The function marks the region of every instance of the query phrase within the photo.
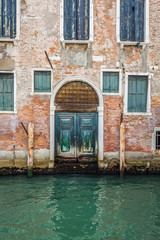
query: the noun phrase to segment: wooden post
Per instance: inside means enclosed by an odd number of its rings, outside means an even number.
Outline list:
[[[28,177],[32,177],[33,175],[33,148],[34,132],[34,125],[33,123],[29,123],[28,128],[28,154],[27,169],[28,167],[27,173]]]
[[[125,162],[125,126],[123,122],[122,122],[120,126],[120,174],[122,175],[124,174]]]

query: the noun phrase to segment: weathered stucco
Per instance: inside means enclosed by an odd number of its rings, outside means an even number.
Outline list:
[[[149,36],[149,44],[140,46],[122,46],[116,42],[116,0],[101,1],[97,0],[94,1],[94,41],[90,44],[62,44],[60,40],[60,0],[46,0],[45,3],[37,0],[20,0],[20,35],[18,40],[14,42],[6,42],[0,41],[0,70],[16,71],[16,86],[17,90],[16,99],[16,113],[10,114],[6,114],[0,113],[0,167],[9,167],[14,166],[23,167],[26,165],[27,147],[27,136],[21,124],[22,121],[27,129],[29,122],[33,122],[35,126],[34,135],[34,156],[35,166],[48,167],[49,160],[50,140],[50,95],[40,95],[32,93],[32,68],[52,69],[46,57],[45,52],[47,52],[53,67],[53,82],[52,91],[59,82],[65,79],[77,77],[84,79],[89,79],[101,92],[100,67],[104,66],[108,69],[116,69],[116,62],[120,62],[120,68],[122,71],[122,96],[118,95],[103,96],[104,106],[104,161],[101,166],[107,166],[109,162],[119,161],[120,131],[121,114],[123,110],[123,97],[126,83],[125,72],[147,73],[151,74],[151,110],[150,115],[124,115],[123,119],[125,123],[126,135],[125,146],[126,144],[126,165],[142,163],[141,161],[152,164],[159,164],[159,154],[152,152],[152,136],[155,127],[160,126],[160,86],[159,82],[160,78],[160,31],[158,27],[160,23],[159,13],[160,9],[160,2],[155,0],[150,0],[149,27],[150,31]]]

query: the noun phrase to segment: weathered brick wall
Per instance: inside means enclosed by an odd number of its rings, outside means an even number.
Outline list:
[[[160,86],[159,82],[160,78],[160,31],[158,27],[160,24],[160,19],[159,15],[160,9],[160,1],[154,0],[150,0],[150,44],[144,48],[133,46],[124,46],[122,50],[116,41],[116,0],[94,0],[94,41],[89,50],[86,46],[72,45],[66,45],[65,50],[60,41],[60,0],[53,1],[49,0],[42,1],[36,0],[21,0],[21,4],[20,39],[14,43],[8,43],[0,42],[0,70],[16,70],[17,90],[17,114],[0,114],[0,150],[13,151],[13,144],[17,144],[15,150],[23,150],[27,149],[27,137],[21,124],[21,120],[27,128],[29,122],[35,123],[35,149],[49,149],[50,126],[49,122],[50,108],[50,95],[45,96],[32,94],[32,74],[31,70],[34,68],[43,68],[50,69],[50,66],[45,55],[46,50],[53,66],[53,88],[61,80],[71,77],[79,77],[89,79],[100,89],[100,66],[103,65],[110,69],[116,69],[116,62],[120,62],[120,67],[123,71],[123,95],[125,82],[124,75],[125,72],[147,72],[152,73],[151,84],[151,111],[152,115],[146,116],[124,116],[126,128],[126,151],[137,151],[151,153],[152,139],[152,134],[156,126],[160,124]],[[122,98],[119,96],[104,96],[104,152],[119,152],[119,130],[122,108]],[[79,57],[76,66],[74,60],[75,56]]]

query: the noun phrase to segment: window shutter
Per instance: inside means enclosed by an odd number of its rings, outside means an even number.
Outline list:
[[[88,40],[89,38],[89,0],[77,0],[77,40]]]
[[[144,76],[129,76],[128,83],[128,112],[146,112],[147,108],[147,97],[148,81],[148,77]]]
[[[123,41],[132,40],[132,0],[121,0],[120,5],[120,40]]]
[[[14,109],[14,83],[13,74],[4,74],[3,79],[3,110],[8,111],[13,111]]]
[[[119,91],[119,73],[115,72],[103,72],[103,92],[106,93],[118,93]]]
[[[5,5],[6,1],[4,0],[2,0],[1,5],[1,14],[2,28],[2,37],[5,36],[5,9],[6,5],[5,7],[6,3]]]
[[[76,39],[76,0],[64,0],[64,39],[67,40],[72,40]]]
[[[10,13],[10,16],[8,21],[10,22],[10,36],[11,38],[16,36],[16,0],[8,0],[10,3],[9,9]]]
[[[147,94],[148,84],[147,77],[143,76],[144,77],[139,77],[139,80],[137,80],[137,111],[140,112],[146,112],[147,98]]]
[[[128,112],[136,112],[137,101],[136,97],[137,99],[137,90],[136,92],[137,88],[136,80],[135,76],[129,76],[128,83]]]
[[[139,42],[143,42],[144,40],[144,0],[135,0],[135,41]]]
[[[49,71],[35,71],[34,74],[34,91],[37,92],[51,92],[51,72]]]
[[[1,26],[0,32],[0,36],[2,37],[6,37],[15,38],[16,34],[16,0],[1,0],[0,9],[0,18],[1,16],[0,23],[0,28]]]

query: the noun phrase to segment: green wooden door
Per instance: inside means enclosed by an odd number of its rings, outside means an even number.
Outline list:
[[[97,155],[97,114],[95,113],[80,113],[78,114],[77,115],[77,154],[77,158],[78,156],[87,155]]]
[[[76,156],[75,141],[76,130],[75,125],[76,127],[75,120],[75,114],[70,113],[72,114],[57,113],[56,116],[56,155],[59,156],[70,157],[74,157]]]
[[[74,158],[78,159],[79,157],[86,156],[97,156],[97,113],[56,113],[56,127],[55,125],[56,132],[55,130],[56,136],[56,157],[69,158]]]

